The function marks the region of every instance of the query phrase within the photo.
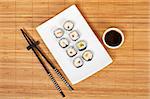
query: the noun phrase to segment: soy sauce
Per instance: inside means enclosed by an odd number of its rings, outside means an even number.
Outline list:
[[[121,43],[122,39],[122,38],[121,34],[114,30],[110,30],[112,31],[107,32],[105,36],[105,41],[107,45],[108,43],[108,45],[113,47],[117,46]]]

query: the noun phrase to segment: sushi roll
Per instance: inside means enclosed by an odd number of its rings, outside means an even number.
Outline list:
[[[70,31],[73,29],[74,25],[72,21],[69,20],[65,22],[63,26],[65,30]]]
[[[66,51],[68,56],[71,57],[75,56],[77,53],[77,52],[73,46],[70,47],[66,50],[68,51]]]
[[[84,63],[80,57],[78,57],[73,60],[73,65],[77,68],[81,67],[82,65],[83,67],[83,63]]]
[[[55,30],[54,33],[55,37],[58,38],[62,37],[64,33],[64,31],[60,28],[59,28]]]
[[[79,51],[82,51],[86,49],[87,45],[85,41],[84,40],[80,40],[80,41],[76,43],[76,47],[77,47]]]
[[[78,39],[79,39],[79,35],[77,31],[72,31],[69,35],[72,40],[75,41]]]
[[[89,50],[85,51],[82,55],[82,58],[87,61],[88,61],[92,60],[93,56],[93,53]]]
[[[62,48],[66,48],[69,44],[69,41],[65,38],[63,38],[59,40],[59,44]]]

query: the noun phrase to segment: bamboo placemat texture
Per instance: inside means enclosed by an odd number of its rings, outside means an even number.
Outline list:
[[[66,99],[132,99],[150,99],[149,94],[150,83],[149,78],[149,74],[150,70],[149,67],[150,63],[149,42],[150,37],[149,32],[150,32],[149,23],[149,0],[0,0],[0,99],[60,99],[62,98],[53,85],[51,81],[47,76],[41,65],[38,61],[32,51],[27,51],[26,48],[27,44],[21,33],[19,29],[24,26],[32,35],[35,39],[40,40],[41,44],[40,45],[57,66],[58,66],[56,62],[42,41],[35,29],[38,25],[51,18],[64,9],[68,7],[73,4],[76,4],[96,34],[97,34],[100,39],[103,33],[107,28],[112,26],[120,28],[125,34],[125,42],[122,47],[116,50],[107,49],[112,58],[114,62],[110,65],[87,79],[73,86],[76,89],[73,93],[69,91],[60,79],[56,75],[54,72],[52,72],[55,77],[67,96]]]

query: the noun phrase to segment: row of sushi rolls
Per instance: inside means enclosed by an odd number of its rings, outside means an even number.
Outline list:
[[[87,46],[87,43],[83,40],[78,40],[80,37],[79,33],[75,30],[73,30],[74,26],[74,23],[72,21],[68,20],[64,22],[63,27],[65,29],[59,28],[58,27],[55,31],[54,29],[54,34],[56,38],[60,38],[59,43],[59,45],[63,48],[67,48],[66,51],[66,52],[69,57],[75,57],[74,59],[73,60],[73,65],[77,68],[81,67],[82,65],[83,67],[84,61],[91,61],[93,57],[93,54],[91,50],[86,50]],[[64,37],[64,32],[65,34],[64,30],[67,31],[69,31],[69,36],[71,39],[71,40],[75,42],[75,46],[75,47],[73,46],[69,46],[70,43],[68,39]],[[78,51],[83,51],[82,56],[80,57],[76,57],[77,51],[75,48],[76,47],[78,49]]]

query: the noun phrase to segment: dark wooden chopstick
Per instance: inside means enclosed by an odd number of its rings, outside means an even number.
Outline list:
[[[44,52],[40,47],[41,46],[35,46],[35,47],[41,54],[49,64],[55,72],[59,77],[65,84],[69,89],[69,90],[73,91],[71,90],[74,90],[70,84],[68,83],[59,70],[55,67],[47,56]],[[34,40],[25,29],[21,29],[26,32],[23,33],[26,33],[24,34],[28,36],[30,41],[31,41],[32,44],[36,43],[38,45],[39,42]]]
[[[62,97],[66,97],[65,96],[63,92],[58,84],[51,73],[42,60],[41,56],[40,58],[40,53],[37,51],[36,50],[35,45],[36,47],[36,43],[31,42],[29,38],[25,33],[22,28],[21,31],[23,35],[27,41],[29,45],[30,49],[31,48],[38,59],[40,63],[41,63],[44,69],[47,73],[47,74],[50,78],[54,84],[56,88],[62,96]]]

